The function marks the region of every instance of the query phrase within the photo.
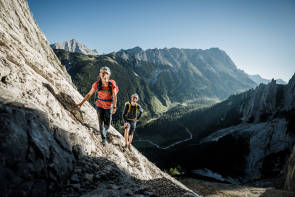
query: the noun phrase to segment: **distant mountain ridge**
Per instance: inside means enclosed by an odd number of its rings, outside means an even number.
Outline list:
[[[223,99],[233,93],[240,92],[250,88],[255,87],[255,84],[243,71],[239,70],[230,58],[224,51],[217,48],[212,48],[204,50],[200,49],[181,49],[177,48],[151,49],[143,50],[139,47],[126,50],[121,50],[115,53],[115,56],[131,62],[138,68],[140,68],[140,62],[144,61],[155,64],[168,65],[169,67],[165,70],[158,70],[158,74],[155,76],[165,75],[169,72],[177,73],[183,83],[183,89],[190,88],[196,92],[206,89],[214,94],[219,98]],[[189,87],[185,83],[186,81],[190,81],[194,82],[194,85]],[[222,84],[222,87],[218,87],[218,84]]]
[[[153,116],[165,112],[175,105],[193,103],[198,105],[211,104],[224,99],[233,94],[247,90],[256,86],[256,85],[243,71],[239,70],[224,51],[214,48],[206,50],[196,49],[179,49],[175,48],[169,49],[153,49],[143,50],[139,47],[133,48],[95,57],[87,57],[81,54],[67,52],[63,50],[55,50],[56,55],[67,69],[77,87],[83,95],[87,93],[92,84],[97,78],[100,66],[107,66],[111,68],[112,72],[111,78],[115,79],[120,88],[119,98],[119,102],[128,100],[132,93],[136,92],[140,95],[141,101],[146,112]]]
[[[49,45],[54,49],[62,49],[71,52],[81,53],[85,55],[99,55],[97,51],[95,49],[93,50],[90,49],[85,46],[85,45],[78,42],[74,39],[60,43],[56,43]]]
[[[259,85],[260,83],[267,84],[270,82],[271,82],[271,80],[262,78],[259,74],[253,75],[248,74],[249,78],[253,81]],[[287,84],[284,80],[280,79],[276,79],[276,83],[279,84]]]

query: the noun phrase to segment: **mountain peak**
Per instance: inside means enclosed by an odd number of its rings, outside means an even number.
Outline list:
[[[141,47],[137,46],[136,47],[129,49],[125,50],[128,52],[126,53],[130,53],[134,54],[139,53],[144,51]]]
[[[274,80],[275,80],[277,84],[287,84],[286,82],[281,79],[272,79],[272,80],[266,79],[262,77],[258,74],[256,74],[252,75],[248,74],[249,78],[257,84],[264,83],[262,84],[267,84],[273,80]]]
[[[97,50],[92,50],[87,47],[83,44],[79,43],[78,41],[73,38],[73,39],[63,42],[59,43],[55,43],[50,45],[53,49],[61,49],[72,52],[81,53],[87,55],[98,55],[98,54]]]

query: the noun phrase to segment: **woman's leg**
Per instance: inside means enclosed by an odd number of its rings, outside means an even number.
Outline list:
[[[104,116],[103,121],[104,119],[104,124],[105,138],[107,135],[107,133],[110,127],[112,118],[112,109],[104,109]]]
[[[97,107],[97,112],[99,124],[99,130],[101,134],[102,141],[104,142],[106,139],[106,134],[104,126],[104,109]]]

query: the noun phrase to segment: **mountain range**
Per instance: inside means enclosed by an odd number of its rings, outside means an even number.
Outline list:
[[[90,49],[85,46],[85,45],[78,42],[74,39],[71,39],[71,40],[59,43],[54,43],[50,45],[53,49],[62,49],[70,52],[81,53],[87,55],[98,55],[98,53],[95,49],[93,50]]]
[[[92,50],[86,47],[85,45],[78,42],[74,39],[68,41],[57,43],[56,43],[49,45],[54,49],[62,49],[71,52],[80,53],[86,55],[98,55],[98,53],[96,50]],[[261,83],[267,84],[271,81],[270,79],[266,79],[257,74],[253,75],[248,74],[248,77],[258,85]],[[151,57],[147,58],[146,54],[143,54],[139,59],[143,60],[144,61],[158,61],[156,60],[151,60]],[[129,52],[134,53],[137,49],[139,53],[143,51],[140,47],[136,47],[133,49],[126,50],[128,54]],[[162,58],[158,58],[160,64],[166,64],[173,65],[168,61]],[[285,80],[280,79],[276,79],[277,83],[280,84],[286,84]],[[120,54],[123,56],[123,59],[129,58],[124,54]],[[146,51],[148,54],[151,49]],[[124,53],[124,50],[119,51]],[[179,65],[182,63],[175,63]],[[140,56],[139,54],[138,57]]]
[[[63,50],[54,50],[56,54],[71,76],[74,83],[80,92],[84,95],[89,91],[93,82],[97,80],[100,67],[107,66],[111,68],[112,72],[112,78],[116,81],[119,86],[119,106],[123,105],[129,98],[132,93],[137,92],[141,98],[140,101],[146,112],[143,117],[148,120],[175,107],[187,105],[192,106],[201,106],[215,103],[228,97],[233,94],[247,90],[256,86],[256,85],[243,71],[239,70],[225,52],[217,48],[212,48],[207,50],[195,49],[179,49],[175,48],[167,49],[155,49],[143,50],[138,47],[126,50],[122,50],[109,54],[97,56],[89,56],[77,53],[73,53]],[[120,119],[120,115],[116,115],[115,120]],[[121,113],[119,108],[119,114]]]
[[[261,76],[257,74],[255,75],[250,75],[249,73],[249,76],[248,74],[249,78],[257,84],[259,85],[260,83],[267,84],[270,82],[271,82],[271,80],[262,78]],[[287,84],[284,80],[280,79],[276,79],[276,83],[279,84]]]

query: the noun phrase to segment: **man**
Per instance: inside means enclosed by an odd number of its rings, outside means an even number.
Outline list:
[[[125,148],[129,147],[128,148],[130,151],[131,149],[131,144],[133,139],[133,135],[135,131],[137,122],[138,122],[143,112],[143,110],[141,106],[137,103],[139,99],[138,93],[137,95],[136,93],[131,96],[131,100],[130,102],[126,102],[125,105],[122,116],[124,124],[124,132],[125,144]]]
[[[99,77],[98,75],[98,80],[92,84],[92,88],[81,102],[81,103],[77,104],[76,106],[80,108],[83,104],[85,102],[90,98],[93,93],[96,93],[96,98],[97,112],[99,123],[99,130],[101,134],[102,140],[102,144],[105,145],[107,144],[106,138],[107,132],[109,128],[111,123],[112,115],[116,112],[117,106],[117,98],[118,88],[115,81],[110,79],[111,72],[109,68],[107,67],[102,67],[100,70]]]

